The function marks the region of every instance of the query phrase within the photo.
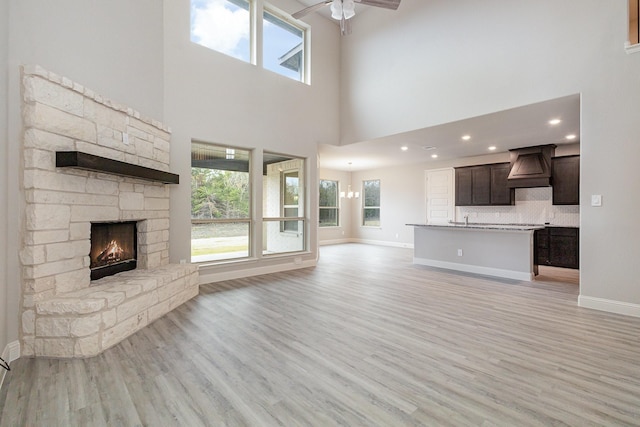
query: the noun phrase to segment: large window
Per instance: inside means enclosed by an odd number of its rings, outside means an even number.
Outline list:
[[[250,255],[251,218],[250,213],[250,151],[199,142],[193,142],[191,152],[192,165],[191,172],[191,214],[192,220],[191,243],[191,262],[213,261],[246,257]]]
[[[248,0],[191,0],[191,41],[211,49],[250,63],[251,52],[250,37],[250,5]]]
[[[256,65],[298,81],[307,82],[306,63],[306,52],[308,27],[301,22],[267,4],[262,0],[191,0],[191,41],[206,47]],[[257,11],[262,11],[262,32],[258,33],[257,20],[251,17]],[[256,47],[262,44],[262,52],[258,52]]]
[[[264,153],[263,202],[263,255],[269,255],[301,251],[305,250],[306,240],[305,198],[304,193],[305,184],[304,173],[305,159],[270,153]]]
[[[380,226],[380,180],[367,180],[363,182],[363,212],[362,216],[363,220],[363,226]]]
[[[264,68],[277,73],[299,81],[304,81],[304,37],[305,31],[284,18],[278,16],[274,13],[266,10],[263,15],[263,64]]]
[[[338,188],[338,181],[328,180],[320,180],[319,191],[319,227],[335,227],[339,225]]]

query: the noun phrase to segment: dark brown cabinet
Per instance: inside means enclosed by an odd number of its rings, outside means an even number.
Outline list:
[[[455,185],[456,189],[455,196],[455,202],[456,206],[467,206],[472,205],[472,173],[471,168],[455,168]]]
[[[547,227],[544,229],[536,230],[534,235],[535,245],[534,257],[535,264],[577,269],[579,268],[579,229],[571,227]]]
[[[491,174],[489,168],[483,166],[471,167],[472,177],[472,205],[489,205],[491,200]]]
[[[491,205],[509,205],[514,204],[514,195],[515,189],[508,187],[507,180],[510,169],[510,163],[504,163],[502,164],[494,164],[490,165],[491,181]]]
[[[514,189],[507,188],[507,178],[509,171],[510,163],[500,163],[457,168],[455,169],[456,189],[456,206],[478,206],[501,205],[510,205],[514,204]]]
[[[553,205],[579,205],[580,187],[580,155],[574,155],[572,156],[556,157],[552,158],[552,191]]]

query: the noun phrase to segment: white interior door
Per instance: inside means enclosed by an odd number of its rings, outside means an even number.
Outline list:
[[[446,223],[451,220],[452,222],[455,218],[454,171],[453,167],[444,169],[430,170],[426,172],[427,212],[427,223]]]

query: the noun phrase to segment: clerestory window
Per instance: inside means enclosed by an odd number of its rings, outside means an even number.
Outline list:
[[[274,72],[295,80],[308,83],[308,38],[309,28],[303,23],[261,0],[191,0],[191,41],[195,43]],[[262,14],[261,26],[253,16],[260,10]],[[258,52],[259,45],[262,45],[262,51]]]

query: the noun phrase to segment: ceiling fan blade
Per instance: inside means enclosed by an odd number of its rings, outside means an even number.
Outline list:
[[[397,10],[400,4],[401,0],[353,0],[357,3],[365,5],[379,7],[393,10]]]
[[[308,7],[297,12],[293,14],[292,15],[293,18],[298,19],[327,5],[332,3],[332,0],[326,0]]]

